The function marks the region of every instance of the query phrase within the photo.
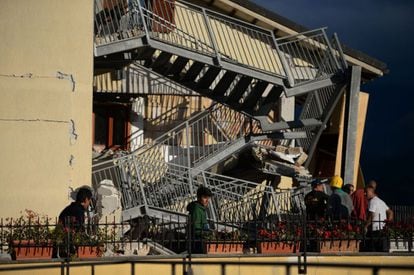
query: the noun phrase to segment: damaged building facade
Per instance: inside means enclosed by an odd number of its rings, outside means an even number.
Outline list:
[[[299,186],[305,187],[312,178],[342,175],[346,183],[361,184],[359,159],[369,95],[360,89],[360,85],[382,76],[388,70],[384,64],[364,54],[342,46],[337,35],[329,36],[326,29],[308,30],[280,16],[247,1],[232,0],[198,1],[79,0],[58,2],[40,1],[33,3],[6,0],[0,12],[2,34],[7,42],[0,45],[5,57],[0,60],[0,86],[4,95],[0,111],[1,139],[5,145],[1,166],[2,202],[10,207],[2,208],[2,216],[15,216],[26,207],[55,217],[69,199],[68,190],[83,185],[92,185],[107,208],[100,206],[101,212],[106,215],[121,211],[125,220],[147,215],[159,217],[165,214],[185,215],[185,205],[194,198],[196,188],[201,185],[208,185],[215,194],[210,213],[215,220],[225,220],[231,217],[245,220],[264,207],[259,203],[268,195],[270,212],[280,214],[284,209],[281,198],[287,195],[290,199]],[[34,18],[27,15],[34,12],[40,16]]]

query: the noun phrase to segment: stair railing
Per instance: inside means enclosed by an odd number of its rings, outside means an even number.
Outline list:
[[[269,185],[251,182],[217,174],[188,167],[162,161],[149,163],[144,161],[136,156],[129,155],[94,166],[92,177],[93,184],[96,185],[104,180],[111,180],[120,192],[123,211],[134,209],[139,212],[137,215],[149,214],[152,209],[161,212],[183,214],[187,214],[186,205],[197,197],[195,193],[199,186],[203,185],[209,187],[213,194],[209,210],[209,216],[212,220],[224,223],[229,222],[246,222],[260,218],[276,217],[280,219],[282,215],[291,213],[304,214],[303,202],[304,192],[288,190],[275,190]]]
[[[143,161],[148,163],[162,161],[179,165],[190,167],[222,150],[227,146],[241,138],[246,136],[251,133],[252,125],[251,118],[245,115],[220,104],[216,104],[205,111],[193,117],[174,128],[153,141],[153,142],[138,150],[133,152]]]
[[[284,37],[277,39],[279,49],[284,53],[285,57],[288,61],[288,69],[292,74],[294,81],[293,86],[302,85],[317,80],[328,78],[336,74],[337,72],[342,70],[342,65],[340,62],[340,56],[336,55],[335,51],[332,47],[328,38],[327,37],[325,28],[322,28],[294,35]]]
[[[160,0],[143,3],[139,0],[132,0],[128,6],[125,0],[95,0],[97,9],[95,18],[97,35],[100,39],[100,43],[109,43],[134,36],[141,36],[145,33],[149,42],[153,39],[178,47],[201,54],[216,57],[218,63],[224,61],[243,66],[272,75],[276,75],[287,81],[287,85],[291,87],[317,80],[330,77],[341,70],[344,64],[344,57],[341,53],[339,41],[335,37],[335,48],[331,43],[326,34],[326,30],[322,28],[276,39],[273,31],[245,22],[181,0]],[[122,19],[130,14],[139,14],[139,19],[130,19],[133,23],[126,25],[122,30]],[[103,8],[108,1],[113,4]],[[125,38],[122,33],[129,33]]]

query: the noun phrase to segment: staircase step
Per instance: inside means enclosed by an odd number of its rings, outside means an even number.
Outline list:
[[[221,68],[213,66],[210,66],[208,70],[204,75],[198,82],[197,84],[197,88],[204,89],[208,89],[213,82],[217,77],[219,74],[221,70]]]
[[[255,86],[253,90],[245,99],[242,105],[242,110],[249,111],[251,111],[256,105],[258,101],[259,100],[266,89],[268,87],[269,83],[264,81],[258,81]]]
[[[144,61],[144,64],[142,64],[146,67],[150,67],[153,62],[153,58],[152,58],[156,50],[153,48],[144,48],[136,51],[133,55],[136,59]]]
[[[167,66],[166,66],[169,62],[172,56],[172,53],[162,52],[156,59],[152,64],[151,66],[153,69],[155,71],[162,74],[162,72],[166,71]]]
[[[220,97],[224,96],[224,95],[229,87],[230,87],[234,79],[236,78],[237,74],[237,73],[229,71],[226,71],[225,73],[216,86],[211,94],[212,97]]]
[[[274,108],[278,101],[283,91],[283,87],[279,86],[274,86],[260,105],[255,115],[261,116],[261,115],[265,116],[266,115],[270,112],[272,108]]]
[[[194,62],[183,78],[180,80],[183,82],[193,82],[197,77],[203,69],[205,65],[204,63],[196,62]]]
[[[246,76],[242,76],[241,78],[236,85],[229,95],[226,100],[226,103],[231,104],[235,106],[237,106],[239,103],[240,98],[241,98],[248,88],[252,81],[252,77]]]
[[[164,72],[164,74],[168,76],[169,75],[176,77],[178,77],[181,72],[185,67],[190,59],[182,57],[179,56],[170,66],[167,71]]]

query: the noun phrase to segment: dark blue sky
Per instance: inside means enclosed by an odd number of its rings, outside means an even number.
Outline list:
[[[346,0],[253,0],[254,2],[310,29],[327,26],[330,33],[337,32],[342,43],[359,50],[386,63],[391,73],[364,86],[361,89],[370,93],[370,100],[361,159],[361,163],[366,179],[376,178],[380,185],[379,192],[381,197],[389,204],[414,204],[414,74],[414,0]]]

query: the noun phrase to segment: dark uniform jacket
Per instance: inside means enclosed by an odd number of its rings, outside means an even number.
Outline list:
[[[85,210],[83,206],[78,202],[73,202],[69,205],[60,213],[59,218],[59,223],[66,227],[64,228],[69,227],[76,230],[77,231],[84,225],[85,219]]]
[[[313,220],[324,217],[325,216],[329,198],[329,196],[323,192],[314,190],[313,190],[305,196],[305,203],[306,207],[307,217],[309,220]]]

